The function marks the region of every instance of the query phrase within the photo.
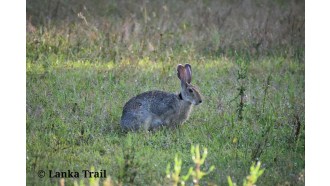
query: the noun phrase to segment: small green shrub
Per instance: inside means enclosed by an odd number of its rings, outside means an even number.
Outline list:
[[[205,172],[201,170],[201,167],[204,163],[207,156],[207,148],[204,148],[204,150],[202,156],[201,156],[199,148],[199,145],[194,146],[193,144],[191,147],[191,151],[192,159],[194,163],[194,167],[190,167],[190,168],[188,172],[185,176],[180,176],[182,161],[182,160],[178,158],[178,156],[176,153],[174,160],[174,168],[173,166],[174,171],[170,171],[171,167],[169,162],[166,170],[167,178],[170,179],[171,185],[175,186],[179,184],[184,185],[187,180],[189,180],[189,177],[192,177],[193,183],[195,186],[199,185],[199,181],[205,176],[214,170],[216,168],[212,165],[209,170]]]
[[[264,170],[265,169],[260,169],[261,164],[259,161],[255,167],[255,163],[252,164],[250,168],[250,174],[245,178],[243,182],[243,186],[255,186],[255,184],[260,176],[263,174]],[[227,177],[228,181],[228,185],[231,186],[236,186],[237,184],[232,182],[231,177],[229,176]]]

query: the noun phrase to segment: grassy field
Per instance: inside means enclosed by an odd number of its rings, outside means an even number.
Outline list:
[[[122,25],[119,30],[116,26],[107,27],[91,20],[87,16],[79,15],[83,22],[71,24],[66,21],[60,24],[51,23],[38,25],[27,19],[27,44],[26,117],[27,185],[58,185],[60,178],[49,178],[48,170],[57,171],[74,171],[91,170],[91,166],[98,170],[106,170],[106,174],[116,183],[126,185],[163,185],[168,183],[166,179],[166,168],[169,163],[173,163],[176,153],[182,160],[182,171],[184,175],[193,164],[190,151],[193,144],[208,149],[208,155],[201,170],[208,170],[212,165],[216,168],[201,180],[200,185],[227,185],[227,175],[240,186],[248,173],[252,162],[261,161],[261,167],[266,170],[258,180],[257,185],[304,185],[305,151],[305,87],[304,46],[297,44],[294,39],[284,45],[275,45],[269,48],[256,48],[255,43],[246,43],[246,50],[216,40],[222,38],[221,30],[208,30],[213,34],[210,42],[202,41],[205,35],[201,36],[193,25],[181,24],[171,28],[173,32],[166,30],[158,38],[151,26],[170,14],[164,12],[154,16],[149,5],[141,4],[142,15],[130,18],[140,22],[140,31],[130,31],[124,30],[129,24],[122,20],[114,18],[114,25]],[[155,132],[123,133],[120,129],[120,119],[123,106],[131,97],[148,90],[162,90],[177,93],[180,89],[180,83],[176,75],[176,66],[181,63],[190,63],[193,71],[192,84],[197,85],[203,95],[203,103],[194,108],[188,121],[179,129],[163,129]],[[66,178],[65,183],[69,185],[84,178]],[[45,178],[38,178],[38,170],[46,170]],[[124,10],[115,7],[111,13]],[[148,21],[147,14],[156,21]],[[196,5],[197,9],[207,5]],[[188,179],[187,184],[192,184],[192,180]],[[168,9],[175,5],[168,4]],[[189,41],[189,37],[196,38]],[[243,46],[242,42],[236,45]]]

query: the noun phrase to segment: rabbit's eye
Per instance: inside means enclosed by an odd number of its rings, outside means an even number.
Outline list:
[[[191,94],[193,91],[192,89],[188,89]]]

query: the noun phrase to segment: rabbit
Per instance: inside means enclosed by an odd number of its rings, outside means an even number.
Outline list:
[[[169,127],[176,127],[182,124],[186,120],[187,120],[191,111],[193,105],[199,105],[202,101],[202,97],[200,92],[195,86],[191,85],[192,74],[191,65],[186,63],[185,66],[179,64],[177,67],[177,75],[181,82],[181,90],[179,94],[171,93],[166,92],[157,90],[145,92],[138,95],[130,99],[124,106],[121,119],[121,128],[125,131],[130,131],[145,130],[152,131],[164,126]]]

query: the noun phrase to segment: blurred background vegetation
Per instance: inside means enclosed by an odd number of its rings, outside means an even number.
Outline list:
[[[247,55],[251,57],[258,57],[268,55],[280,55],[285,57],[294,58],[304,63],[305,18],[304,11],[306,3],[302,0],[171,0],[166,1],[160,0],[96,0],[92,1],[84,0],[27,0],[27,58],[32,61],[38,59],[38,54],[30,56],[29,50],[34,51],[38,44],[42,44],[43,48],[39,49],[45,54],[56,54],[62,52],[66,54],[65,58],[73,59],[80,59],[117,62],[124,57],[134,61],[139,59],[129,56],[150,57],[157,58],[161,56],[170,58],[174,51],[184,52],[186,50],[192,51],[198,55],[205,55],[217,57],[222,56],[232,56],[236,53]]]

